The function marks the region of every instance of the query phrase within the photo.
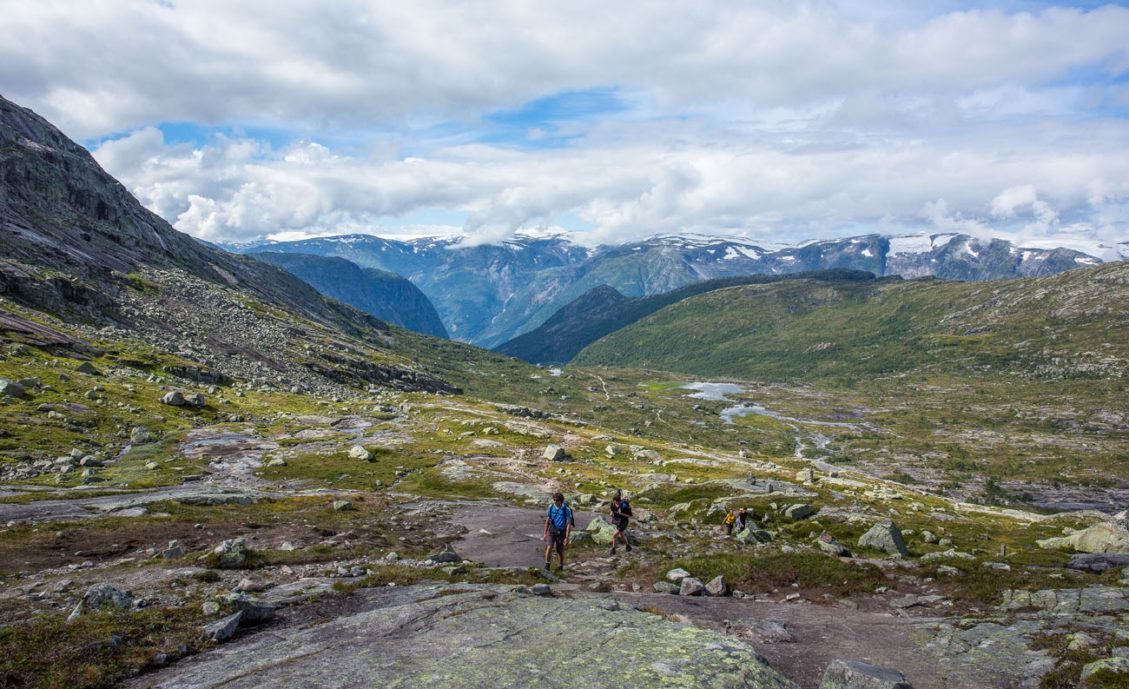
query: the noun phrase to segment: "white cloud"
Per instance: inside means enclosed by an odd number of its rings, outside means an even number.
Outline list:
[[[753,3],[709,2],[473,2],[345,0],[335,3],[205,0],[164,4],[142,0],[0,0],[0,83],[8,96],[37,108],[73,136],[96,136],[162,121],[226,122],[251,121],[320,128],[422,121],[439,117],[466,117],[560,91],[606,85],[650,93],[661,107],[708,105],[727,99],[746,100],[759,107],[803,108],[839,100],[908,99],[939,106],[977,90],[1045,84],[1083,68],[1117,73],[1129,67],[1129,9],[1112,5],[1088,11],[1054,7],[1035,13],[973,10],[878,21],[875,16],[892,16],[900,3],[881,3],[869,17],[843,10],[831,2],[778,0]]]
[[[148,206],[186,231],[214,241],[355,231],[417,233],[422,225],[466,229],[474,241],[496,241],[518,229],[552,226],[568,215],[592,226],[584,241],[623,241],[654,233],[694,230],[790,240],[874,229],[891,232],[921,228],[1103,242],[1128,235],[1129,134],[1125,90],[1119,79],[1129,68],[1129,8],[943,11],[959,3],[848,2],[768,0],[761,2],[467,2],[293,1],[0,0],[0,93],[39,111],[75,137],[129,133],[97,146],[96,157]],[[626,111],[567,122],[520,122],[508,148],[480,134],[491,113],[565,91],[609,89],[624,99]],[[168,143],[155,125],[173,122],[227,132],[193,144]],[[549,147],[566,135],[568,147]]]
[[[395,219],[430,209],[453,209],[466,217],[464,228],[475,241],[496,241],[522,228],[540,227],[568,214],[583,219],[595,228],[581,236],[587,242],[620,242],[660,232],[729,232],[770,239],[790,240],[838,235],[871,227],[891,231],[931,228],[982,235],[1007,230],[1040,237],[1054,232],[1063,218],[1098,228],[1105,212],[1106,226],[1125,233],[1124,219],[1109,213],[1117,198],[1106,180],[1129,180],[1129,158],[1118,154],[1129,142],[1129,124],[1107,129],[1104,144],[1084,140],[1045,151],[1041,130],[988,126],[958,149],[949,142],[883,141],[864,146],[795,148],[785,145],[706,137],[676,145],[638,141],[574,148],[525,151],[477,145],[439,149],[427,157],[397,159],[375,154],[344,155],[304,141],[276,151],[259,142],[222,138],[200,149],[182,145],[156,147],[160,137],[146,129],[95,150],[96,157],[143,201],[183,230],[208,239],[245,239],[281,233],[396,232]],[[1007,136],[1006,145],[994,148],[984,144]]]

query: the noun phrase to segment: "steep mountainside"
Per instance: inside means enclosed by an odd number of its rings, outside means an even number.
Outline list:
[[[594,288],[561,309],[539,327],[500,346],[495,351],[533,363],[552,364],[565,364],[591,343],[660,309],[693,296],[718,289],[743,285],[762,284],[786,280],[811,279],[819,282],[868,281],[874,280],[874,274],[862,271],[830,270],[777,276],[765,275],[718,279],[701,282],[653,296],[628,298],[607,285]]]
[[[88,153],[35,113],[0,99],[0,297],[86,328],[89,339],[108,334],[138,338],[179,358],[175,369],[216,380],[240,378],[296,389],[343,390],[341,386],[390,385],[406,389],[455,390],[454,386],[423,371],[429,365],[475,357],[467,347],[440,353],[426,338],[395,328],[356,309],[327,298],[290,273],[262,262],[214,249],[178,232],[139,204],[121,184],[105,173]],[[75,349],[90,347],[33,319],[7,310],[0,318],[0,326],[32,343]]]
[[[829,284],[809,280],[727,288],[683,300],[606,337],[584,349],[573,362],[579,365],[634,366],[713,376],[735,376],[761,380],[848,381],[920,371],[974,374],[987,371],[1047,379],[1124,376],[1129,370],[1129,263],[1120,262],[1044,277],[985,283],[946,282],[935,280]]]
[[[394,273],[370,268],[362,268],[344,259],[311,255],[270,252],[255,253],[256,259],[282,268],[308,283],[323,294],[355,307],[385,321],[417,332],[446,339],[447,333],[434,307],[424,294],[408,280]]]
[[[356,235],[232,248],[244,252],[277,251],[339,256],[361,265],[392,271],[408,277],[432,300],[452,337],[492,348],[539,326],[562,307],[594,288],[606,284],[627,297],[651,296],[704,280],[759,274],[782,274],[839,268],[868,271],[880,276],[922,277],[930,275],[959,280],[985,280],[1051,274],[1101,261],[1073,250],[1019,248],[1004,240],[981,240],[960,234],[891,237],[876,235],[809,243],[795,247],[767,247],[742,239],[685,235],[656,237],[631,244],[586,250],[559,238],[541,239],[521,238],[496,246],[460,247],[454,239],[423,239],[406,242]]]

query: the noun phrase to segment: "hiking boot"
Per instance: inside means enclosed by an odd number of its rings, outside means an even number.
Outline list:
[[[609,548],[609,549],[606,554],[608,556],[614,555],[616,554],[616,550],[613,545],[613,547]]]
[[[558,572],[562,572],[565,568],[566,567],[562,564],[561,564],[557,566],[556,571]]]
[[[547,560],[544,564],[544,567],[543,567],[545,571],[551,571],[551,562]]]
[[[629,543],[627,544],[626,545],[626,552],[631,552],[632,548],[632,547]]]

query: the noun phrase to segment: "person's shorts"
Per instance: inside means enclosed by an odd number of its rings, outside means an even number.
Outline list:
[[[625,531],[628,525],[628,519],[619,519],[615,521],[615,527],[617,531],[621,533]]]
[[[563,553],[565,548],[566,542],[565,538],[566,536],[566,531],[554,531],[550,533],[550,538],[551,546],[559,553]]]

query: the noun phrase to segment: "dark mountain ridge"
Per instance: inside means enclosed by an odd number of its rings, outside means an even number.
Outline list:
[[[384,321],[424,334],[447,339],[447,333],[434,307],[424,294],[410,281],[395,273],[369,268],[363,268],[345,259],[304,254],[262,252],[255,255],[256,259],[277,266],[298,277],[325,295],[355,307]]]

